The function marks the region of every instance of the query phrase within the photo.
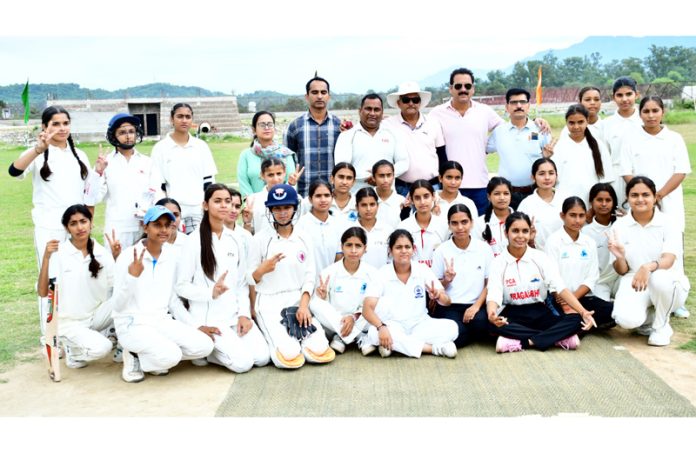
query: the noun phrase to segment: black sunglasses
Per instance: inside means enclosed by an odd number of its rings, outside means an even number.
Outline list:
[[[461,84],[463,83],[457,83],[453,85],[453,86],[455,90],[460,90],[463,86],[466,90],[470,90],[473,86],[473,84],[469,83]]]
[[[401,96],[400,99],[401,103],[406,104],[410,103],[411,102],[414,104],[420,104],[421,102],[421,97],[419,96],[415,96],[411,97],[407,96]]]

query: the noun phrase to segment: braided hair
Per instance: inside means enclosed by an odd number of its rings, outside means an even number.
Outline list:
[[[65,114],[70,121],[70,116],[67,110],[60,106],[48,106],[42,113],[42,125],[48,127],[49,124],[54,115],[59,114]],[[88,177],[88,170],[86,165],[78,157],[72,136],[70,134],[67,140],[73,155],[79,162],[81,179],[84,180]],[[39,173],[41,177],[44,181],[48,181],[48,178],[51,176],[52,172],[48,164],[49,149],[45,149],[47,150],[43,153],[44,161]]]
[[[484,218],[485,228],[482,234],[482,237],[486,243],[490,244],[492,239],[492,234],[489,223],[493,212],[493,207],[492,203],[489,203],[485,211]],[[487,193],[489,197],[498,186],[503,185],[507,186],[509,191],[512,193],[512,185],[510,181],[503,177],[498,176],[491,178],[486,188]]]
[[[81,214],[91,222],[93,217],[89,209],[83,204],[76,204],[67,208],[62,217],[61,222],[63,226],[67,229],[70,222],[71,217],[76,214]],[[94,255],[94,239],[89,237],[86,244],[87,251],[90,257],[90,262],[88,268],[92,278],[97,278],[100,271],[103,267],[96,259]]]

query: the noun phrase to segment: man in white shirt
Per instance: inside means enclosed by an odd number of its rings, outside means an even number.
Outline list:
[[[353,194],[362,187],[376,186],[371,172],[372,165],[383,158],[394,164],[394,173],[397,178],[409,169],[409,160],[407,152],[403,144],[398,139],[395,133],[385,127],[381,127],[383,116],[383,102],[379,95],[373,93],[365,95],[362,99],[359,112],[360,122],[355,127],[340,134],[336,144],[334,158],[335,163],[348,162],[356,168],[356,182],[352,189]]]

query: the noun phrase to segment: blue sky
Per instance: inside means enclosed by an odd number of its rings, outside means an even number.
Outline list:
[[[562,2],[497,2],[494,10],[480,10],[481,3],[429,0],[427,12],[413,10],[404,2],[354,0],[349,2],[253,0],[240,4],[218,1],[188,2],[176,0],[137,3],[137,13],[128,9],[135,3],[112,4],[112,11],[104,11],[104,2],[65,0],[58,3],[45,0],[33,0],[36,10],[29,22],[9,20],[0,31],[0,85],[23,82],[28,78],[34,83],[77,83],[88,88],[115,89],[155,82],[198,86],[227,93],[242,93],[263,89],[299,94],[315,70],[332,82],[332,91],[347,92],[388,89],[405,80],[420,80],[454,64],[475,68],[505,68],[516,61],[545,49],[566,47],[591,35],[628,35],[691,34],[686,23],[682,34],[677,23],[642,26],[639,17],[607,14],[608,21],[599,21],[599,14],[581,11],[608,11],[606,1],[587,0],[573,12],[563,13],[558,9]],[[22,4],[13,2],[6,17],[22,17]],[[520,4],[535,6],[536,10],[513,13]],[[671,0],[659,2],[668,7]]]

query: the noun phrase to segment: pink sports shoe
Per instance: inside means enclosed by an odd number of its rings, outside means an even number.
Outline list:
[[[500,353],[511,352],[515,352],[522,351],[522,345],[520,340],[512,339],[501,336],[499,336],[496,343],[496,352]]]
[[[578,335],[573,335],[555,343],[555,345],[563,349],[568,350],[574,350],[578,348],[580,344],[580,340]]]

